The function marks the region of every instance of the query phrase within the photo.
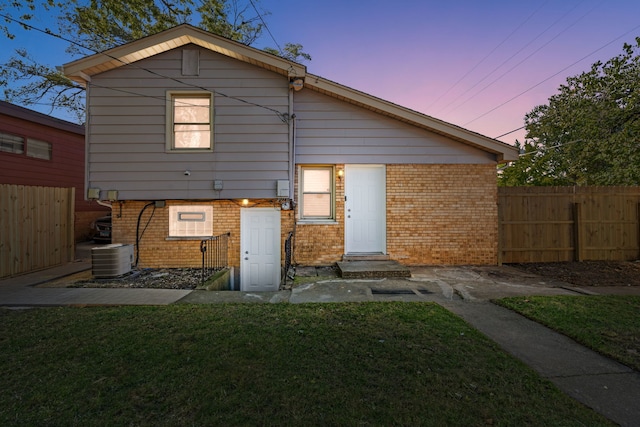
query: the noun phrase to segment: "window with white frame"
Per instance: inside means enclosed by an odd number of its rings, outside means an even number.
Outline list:
[[[213,207],[201,205],[184,205],[180,206],[169,206],[169,237],[208,237],[213,235]]]
[[[183,152],[194,151],[211,151],[213,147],[213,97],[211,92],[177,92],[173,91],[167,93],[167,150]]]
[[[331,166],[302,166],[300,170],[300,186],[301,190],[300,205],[300,213],[301,219],[312,220],[333,220],[335,211],[334,204],[334,168]]]

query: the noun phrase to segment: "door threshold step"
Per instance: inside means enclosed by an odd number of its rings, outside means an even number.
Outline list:
[[[411,277],[410,269],[393,260],[375,261],[359,261],[339,262],[337,263],[340,274],[342,278],[358,279],[375,278],[402,278]]]
[[[381,253],[351,253],[349,254],[344,254],[342,260],[343,262],[366,261],[386,261],[390,259],[389,256]]]

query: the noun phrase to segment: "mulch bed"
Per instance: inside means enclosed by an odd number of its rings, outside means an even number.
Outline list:
[[[579,286],[640,286],[640,261],[629,261],[625,262],[613,261],[585,261],[579,262],[538,263],[508,264],[512,267],[534,274],[552,278]]]

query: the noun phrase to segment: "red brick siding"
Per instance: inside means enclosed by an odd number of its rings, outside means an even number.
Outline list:
[[[201,266],[200,240],[182,240],[168,239],[169,221],[169,206],[182,205],[212,205],[214,221],[213,228],[213,236],[230,232],[228,254],[230,266],[239,267],[240,263],[240,211],[242,207],[239,202],[227,200],[202,202],[192,201],[167,201],[166,206],[161,208],[148,207],[142,215],[139,228],[141,235],[139,249],[139,260],[138,267],[145,268],[160,268],[197,267]],[[122,211],[119,203],[114,204],[113,213],[113,242],[135,244],[138,216],[148,202],[136,201],[127,201],[121,203]],[[283,241],[292,229],[292,211],[282,211],[281,236]],[[275,206],[276,201],[268,200],[251,200],[249,207],[262,207]],[[152,219],[146,227],[148,219]]]
[[[391,258],[408,265],[431,264],[497,264],[497,191],[495,165],[387,165],[387,250]]]
[[[344,253],[344,180],[337,178],[335,182],[336,192],[335,206],[336,222],[331,224],[325,224],[298,222],[296,228],[294,262],[301,265],[330,265],[341,260]],[[296,170],[296,182],[295,189],[297,195],[298,193],[298,179]],[[344,170],[344,165],[336,165],[336,170]]]
[[[449,264],[497,264],[497,193],[495,169],[494,165],[388,165],[386,169],[387,179],[387,251],[391,258],[408,265]],[[242,206],[236,201],[223,200],[206,202],[168,201],[165,208],[157,208],[140,241],[140,267],[171,267],[200,266],[199,240],[168,240],[168,206],[180,204],[212,204],[214,213],[214,235],[231,232],[229,243],[229,264],[236,267],[240,266],[240,210]],[[281,211],[281,226],[282,242],[295,229],[294,262],[300,265],[330,265],[340,260],[344,252],[344,182],[338,179],[336,183],[336,222],[331,224],[293,223],[294,211]],[[128,201],[123,203],[120,217],[120,204],[114,204],[114,242],[135,243],[136,223],[139,214],[146,202]],[[260,207],[275,206],[278,200],[251,200],[250,206]],[[143,215],[140,226],[142,231],[153,210],[150,206]],[[284,263],[284,244],[282,258]]]

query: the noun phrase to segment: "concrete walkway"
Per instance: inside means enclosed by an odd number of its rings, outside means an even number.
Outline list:
[[[166,305],[174,303],[189,294],[190,290],[136,289],[75,288],[38,288],[37,285],[74,274],[83,271],[91,269],[91,263],[85,260],[75,262],[41,271],[6,279],[0,280],[0,306],[11,307],[46,306],[110,305]]]
[[[484,301],[476,302],[442,303],[443,306],[461,317],[508,352],[554,383],[563,392],[622,426],[640,426],[640,373],[586,348],[565,336],[560,334],[505,308]]]
[[[38,284],[91,268],[89,261],[80,261],[56,268],[10,279],[0,280],[0,306],[11,307],[72,305],[133,305],[206,304],[226,302],[259,303],[305,303],[383,301],[425,301],[437,303],[458,315],[494,341],[506,351],[524,362],[567,394],[622,426],[640,426],[640,373],[589,350],[568,338],[511,311],[490,303],[490,299],[521,295],[576,295],[594,293],[594,289],[579,289],[563,283],[549,282],[542,278],[505,267],[420,267],[411,269],[412,278],[347,280],[334,277],[309,277],[309,283],[278,292],[258,293],[141,289],[37,288]],[[638,293],[640,289],[621,289],[611,293]],[[299,274],[313,276],[313,271],[300,269]]]

